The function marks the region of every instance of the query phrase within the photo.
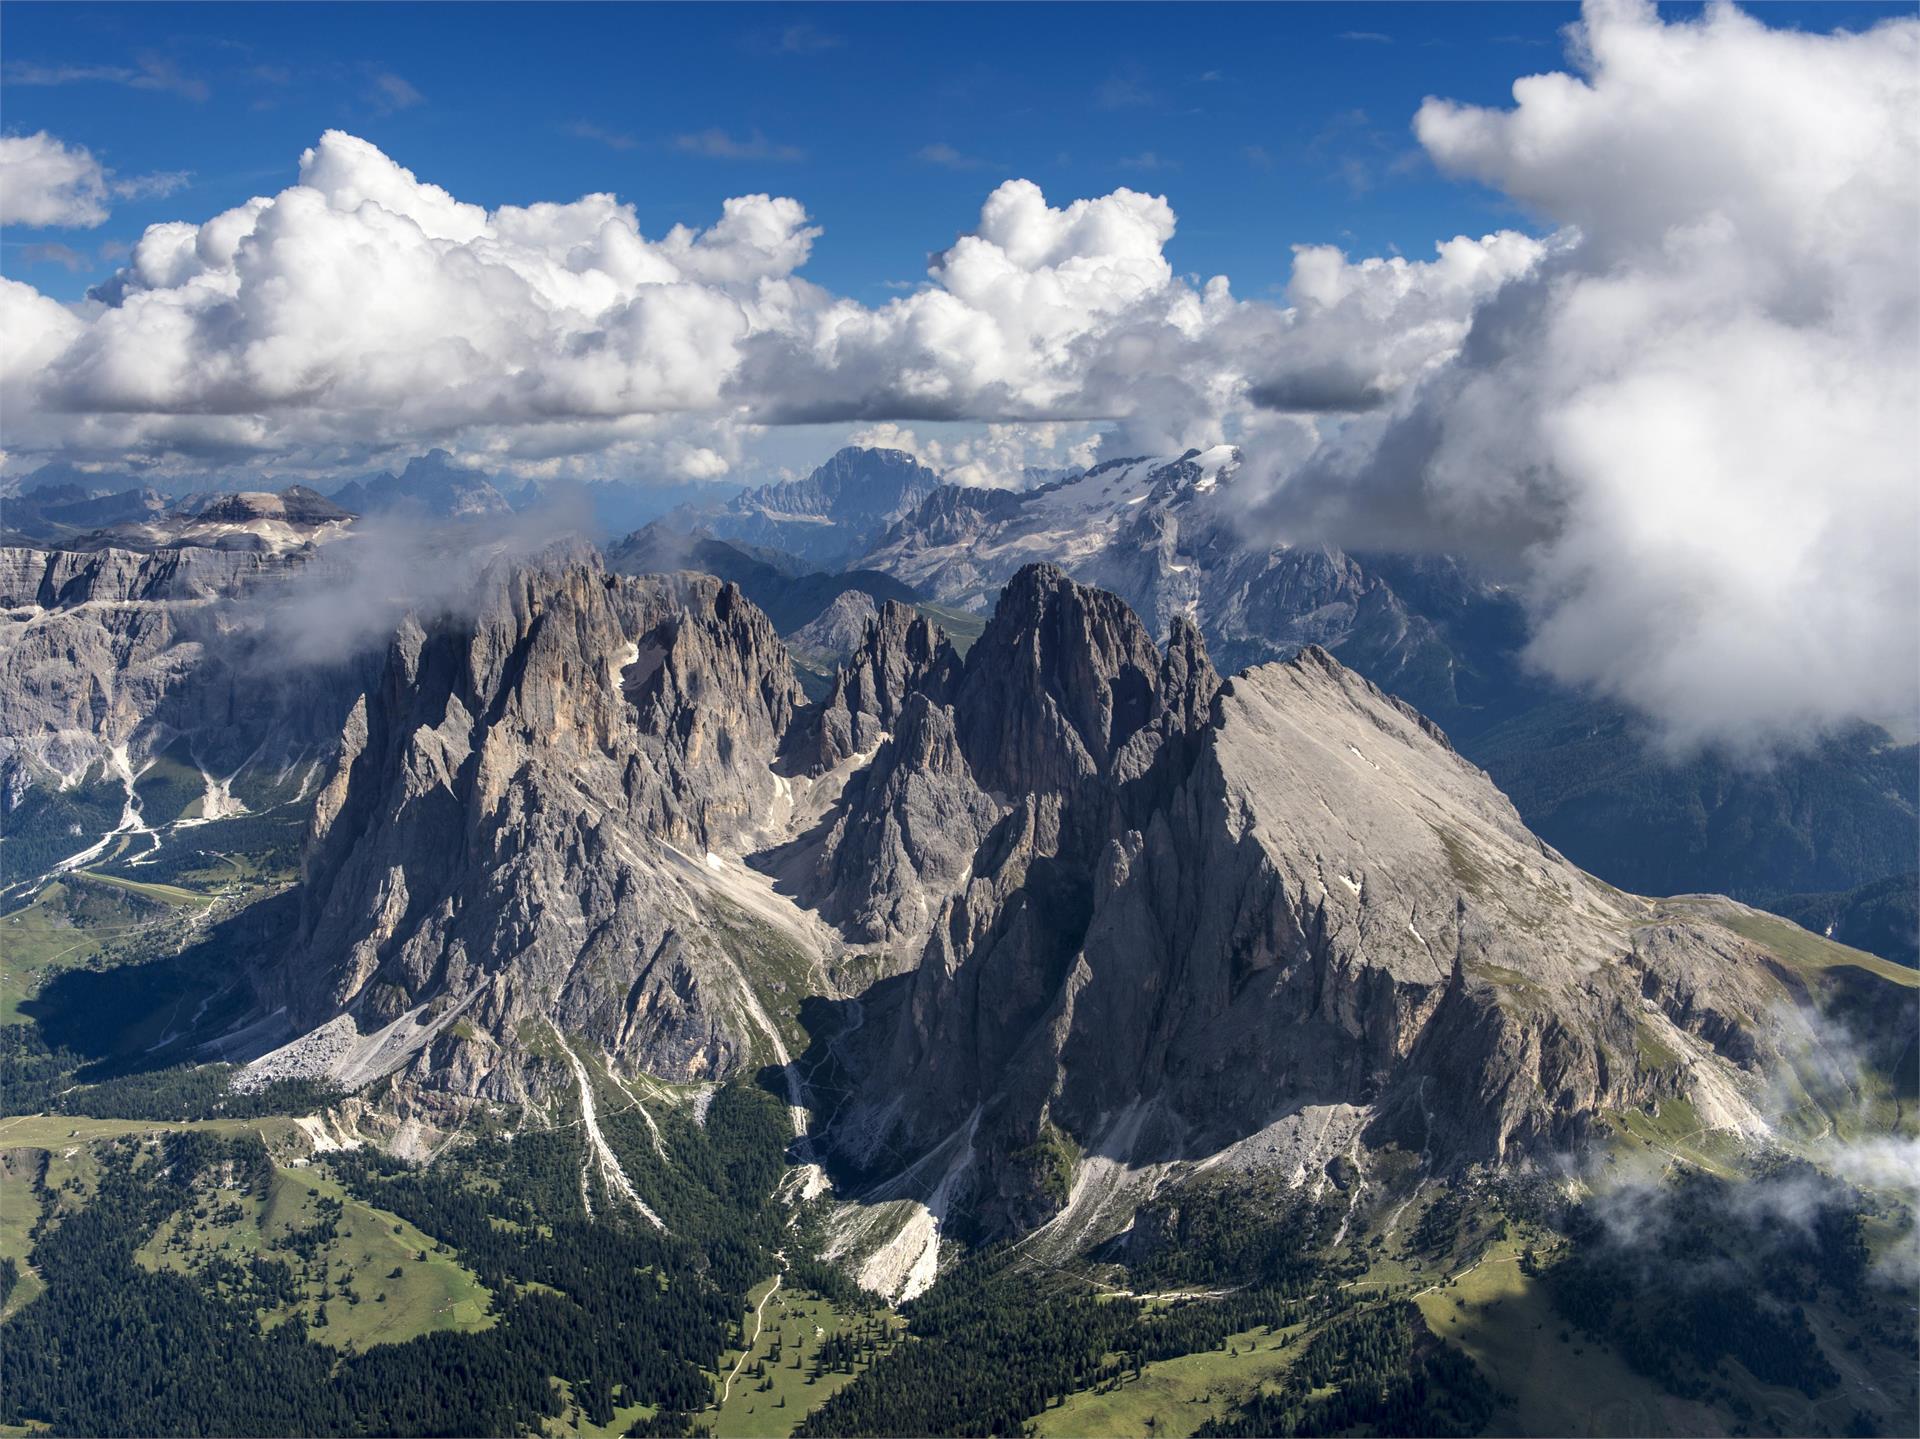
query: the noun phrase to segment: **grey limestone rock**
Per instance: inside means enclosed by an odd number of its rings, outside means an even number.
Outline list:
[[[265,1000],[285,1004],[301,1030],[350,1013],[363,1035],[411,1015],[421,1027],[457,1007],[466,1023],[435,1034],[406,1060],[409,1081],[499,1099],[520,1099],[547,1074],[537,1059],[547,1024],[582,1035],[624,1065],[678,1081],[727,1075],[765,1042],[752,1017],[756,1000],[699,888],[682,877],[758,822],[775,788],[769,765],[798,697],[789,665],[771,625],[730,586],[702,577],[610,577],[584,546],[496,567],[483,580],[473,613],[405,623],[390,645],[382,677],[355,708],[342,735],[340,765],[320,799],[308,848],[297,954],[258,973]]]
[[[888,600],[867,625],[858,648],[839,669],[826,700],[792,744],[794,762],[802,774],[819,775],[855,755],[871,751],[894,726],[910,694],[924,693],[936,703],[948,702],[961,671],[960,659],[937,625],[908,606]]]
[[[1216,686],[1186,631],[1162,657],[1124,607],[1045,570],[1016,575],[957,692],[957,728],[974,773],[1013,807],[986,839],[899,998],[865,1046],[866,1084],[837,1121],[837,1139],[852,1164],[923,1153],[974,1123],[973,1221],[987,1233],[1026,1229],[1052,1211],[1030,1171],[1034,1148],[1050,1124],[1092,1148],[1123,1114],[1140,1114],[1118,1159],[1137,1164],[1201,1159],[1293,1114],[1347,1107],[1366,1113],[1369,1145],[1396,1144],[1435,1163],[1514,1162],[1581,1143],[1605,1113],[1684,1091],[1722,1127],[1759,1133],[1762,1076],[1781,1059],[1774,1010],[1787,995],[1757,950],[1699,912],[1671,912],[1592,880],[1528,832],[1510,804],[1434,725],[1314,647]]]

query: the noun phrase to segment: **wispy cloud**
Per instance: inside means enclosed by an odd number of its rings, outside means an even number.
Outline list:
[[[593,141],[604,145],[611,149],[624,152],[638,147],[639,142],[633,135],[608,130],[594,123],[582,120],[564,126],[565,132],[581,139]]]
[[[779,52],[789,54],[814,54],[843,47],[846,42],[843,37],[823,32],[809,22],[801,22],[784,27],[775,38],[775,47]]]
[[[64,64],[29,61],[9,61],[0,72],[7,84],[16,86],[55,87],[73,84],[104,83],[121,85],[129,88],[174,94],[197,102],[206,100],[211,92],[205,81],[182,71],[176,62],[165,56],[150,52],[139,55],[134,66],[90,64]]]
[[[391,71],[377,70],[370,76],[366,97],[381,114],[388,114],[412,108],[425,102],[425,97],[418,89],[403,77]]]
[[[1257,144],[1248,144],[1242,148],[1242,156],[1252,167],[1265,171],[1272,171],[1275,167],[1275,159],[1265,147]]]
[[[757,129],[746,136],[737,138],[721,128],[710,128],[702,131],[678,135],[672,141],[673,148],[681,152],[716,159],[794,162],[805,158],[805,152],[797,146],[772,142]]]
[[[1152,149],[1146,149],[1133,156],[1123,157],[1118,163],[1122,168],[1148,172],[1172,171],[1180,168],[1178,162],[1162,156]]]
[[[1382,32],[1353,30],[1339,33],[1336,38],[1350,42],[1380,44],[1393,44],[1393,36]]]
[[[1394,150],[1394,135],[1376,126],[1367,111],[1357,107],[1335,113],[1305,145],[1304,154],[1316,163],[1325,165],[1356,196],[1369,192],[1387,176],[1403,172]]]
[[[1111,73],[1095,87],[1093,98],[1097,109],[1110,110],[1151,107],[1159,103],[1158,96],[1148,84],[1142,71],[1135,65]]]
[[[111,177],[108,182],[109,191],[117,198],[135,200],[161,198],[172,194],[188,185],[192,177],[189,171],[167,171],[138,176]]]
[[[70,246],[57,242],[37,242],[21,247],[20,256],[23,263],[28,265],[43,264],[54,264],[76,273],[92,268],[93,261]]]
[[[965,154],[944,141],[922,146],[915,154],[915,158],[927,164],[958,171],[975,170],[988,167],[989,162],[981,158]]]

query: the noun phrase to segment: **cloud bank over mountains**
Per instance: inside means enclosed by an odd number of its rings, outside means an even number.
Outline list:
[[[1519,233],[1449,241],[1432,262],[1349,261],[1324,247],[1299,252],[1293,306],[1238,300],[1223,276],[1201,284],[1175,274],[1165,253],[1176,219],[1167,199],[1126,189],[1056,208],[1031,181],[1007,180],[987,196],[976,228],[931,261],[925,285],[876,308],[828,292],[799,274],[821,232],[797,200],[758,194],[730,199],[713,226],[643,236],[633,207],[608,194],[487,212],[420,178],[364,140],[332,130],[301,157],[298,184],[202,222],[150,226],[123,270],[84,304],[68,308],[10,280],[0,301],[18,345],[0,374],[12,415],[10,450],[115,459],[134,454],[192,464],[262,457],[321,466],[438,444],[501,465],[620,450],[639,467],[686,477],[719,473],[757,426],[805,423],[972,421],[1000,425],[1103,424],[1109,454],[1183,448],[1257,430],[1262,406],[1304,413],[1382,403],[1457,347],[1474,306],[1532,263],[1541,245]]]
[[[1590,4],[1572,47],[1582,71],[1519,80],[1512,109],[1492,110],[1429,100],[1415,119],[1416,134],[1441,169],[1492,184],[1560,229],[1546,256],[1477,309],[1462,349],[1390,414],[1271,478],[1266,523],[1369,543],[1477,550],[1517,566],[1535,622],[1531,657],[1560,680],[1594,686],[1657,717],[1680,746],[1710,737],[1758,746],[1865,715],[1911,734],[1920,700],[1920,240],[1920,25],[1905,19],[1860,35],[1774,31],[1729,6],[1711,9],[1699,24],[1664,25],[1639,5]]]
[[[62,306],[20,282],[0,279],[0,391],[13,470],[46,457],[335,470],[438,444],[500,469],[713,478],[738,468],[766,426],[832,422],[878,435],[946,421],[980,427],[955,455],[970,482],[1006,483],[1013,466],[1239,442],[1255,475],[1247,525],[1258,535],[1473,552],[1513,575],[1537,622],[1532,657],[1551,674],[1634,703],[1681,745],[1711,737],[1761,747],[1863,716],[1910,729],[1920,708],[1917,453],[1920,440],[1920,22],[1902,18],[1857,35],[1776,31],[1726,5],[1673,25],[1639,2],[1593,0],[1569,35],[1570,71],[1523,77],[1505,109],[1427,101],[1414,134],[1442,172],[1495,188],[1535,221],[1536,231],[1447,239],[1428,260],[1352,258],[1329,246],[1297,246],[1285,304],[1236,297],[1227,278],[1177,275],[1166,253],[1177,219],[1167,198],[1128,189],[1056,206],[1031,181],[1010,179],[988,194],[975,229],[930,262],[923,286],[876,307],[830,293],[801,274],[820,232],[798,199],[743,195],[707,227],[645,237],[632,207],[609,194],[488,211],[421,179],[363,139],[331,131],[301,157],[297,184],[205,221],[151,226],[121,273],[84,305]],[[46,188],[9,180],[10,214],[105,201],[45,166]]]

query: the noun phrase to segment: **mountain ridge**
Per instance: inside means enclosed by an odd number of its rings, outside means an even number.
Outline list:
[[[1594,882],[1528,832],[1506,800],[1430,721],[1317,648],[1219,680],[1196,628],[1181,622],[1164,649],[1124,603],[1042,564],[1019,571],[964,662],[922,615],[888,605],[823,706],[805,705],[773,627],[735,588],[709,579],[609,575],[591,549],[565,547],[489,570],[471,613],[401,625],[378,681],[355,706],[312,822],[295,956],[254,971],[259,1010],[294,1020],[290,1044],[253,1028],[257,1074],[314,1074],[356,1088],[388,1075],[394,1103],[443,1125],[474,1101],[527,1103],[572,1081],[544,1055],[549,1024],[635,1077],[711,1082],[758,1064],[784,1071],[796,1114],[812,1108],[798,1154],[835,1174],[843,1262],[889,1294],[931,1278],[942,1242],[1047,1233],[1046,1244],[1110,1238],[1154,1189],[1207,1164],[1312,1178],[1340,1159],[1364,1184],[1381,1154],[1414,1153],[1429,1167],[1525,1164],[1589,1141],[1610,1114],[1675,1097],[1730,1135],[1765,1135],[1764,1091],[1812,1022],[1724,901],[1648,902]],[[807,1087],[801,994],[865,1014],[857,1033],[829,1039],[847,1083],[832,1102]],[[1100,1158],[1098,1191],[1049,1189],[1041,1155],[1051,1133]]]

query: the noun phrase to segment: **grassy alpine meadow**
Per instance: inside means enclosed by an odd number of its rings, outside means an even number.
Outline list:
[[[258,1135],[272,1150],[300,1152],[308,1142],[297,1120],[289,1115],[252,1119],[213,1119],[201,1121],[141,1120],[38,1114],[0,1116],[0,1149],[42,1149],[56,1154],[77,1153],[95,1142],[129,1136],[156,1137],[169,1133],[192,1131],[225,1136]]]
[[[260,1318],[269,1327],[299,1312],[315,1340],[340,1348],[402,1342],[438,1330],[474,1331],[491,1326],[491,1295],[445,1246],[403,1220],[351,1196],[320,1167],[276,1168],[265,1196],[238,1186],[212,1185],[196,1196],[196,1204],[165,1219],[136,1253],[137,1262],[149,1269],[166,1269],[207,1279],[219,1261],[244,1262],[258,1258],[285,1265],[296,1278],[295,1295],[263,1309]]]
[[[773,1439],[790,1434],[802,1420],[870,1367],[871,1355],[887,1352],[898,1340],[904,1322],[882,1306],[867,1313],[848,1312],[822,1295],[774,1275],[749,1293],[741,1329],[748,1343],[727,1353],[716,1377],[716,1411],[707,1417],[719,1439]],[[843,1357],[834,1352],[841,1346],[853,1346],[853,1353]]]
[[[1415,1301],[1433,1333],[1461,1347],[1509,1402],[1496,1419],[1493,1432],[1587,1435],[1654,1435],[1702,1431],[1712,1418],[1707,1406],[1671,1395],[1627,1366],[1606,1347],[1572,1334],[1541,1284],[1521,1271],[1519,1243],[1499,1244],[1462,1272],[1419,1294]]]
[[[1208,1422],[1227,1417],[1236,1401],[1270,1386],[1285,1375],[1308,1326],[1298,1325],[1274,1330],[1264,1326],[1228,1336],[1222,1347],[1146,1363],[1137,1375],[1123,1375],[1104,1387],[1074,1393],[1033,1419],[1034,1434],[1069,1439],[1092,1434],[1169,1436],[1183,1439]]]
[[[11,1316],[40,1294],[46,1286],[29,1261],[36,1227],[45,1211],[57,1216],[83,1207],[98,1169],[93,1147],[102,1142],[132,1136],[151,1139],[167,1133],[195,1130],[224,1135],[257,1134],[274,1150],[290,1154],[304,1148],[305,1138],[293,1119],[216,1120],[199,1123],[114,1120],[62,1115],[0,1116],[0,1261],[13,1260],[20,1275],[13,1292],[0,1308],[0,1319]]]
[[[58,972],[137,953],[163,940],[182,938],[188,925],[211,907],[211,897],[169,885],[149,885],[77,871],[44,885],[27,904],[0,918],[0,1026],[22,1020],[21,1005],[35,997],[46,980]]]

